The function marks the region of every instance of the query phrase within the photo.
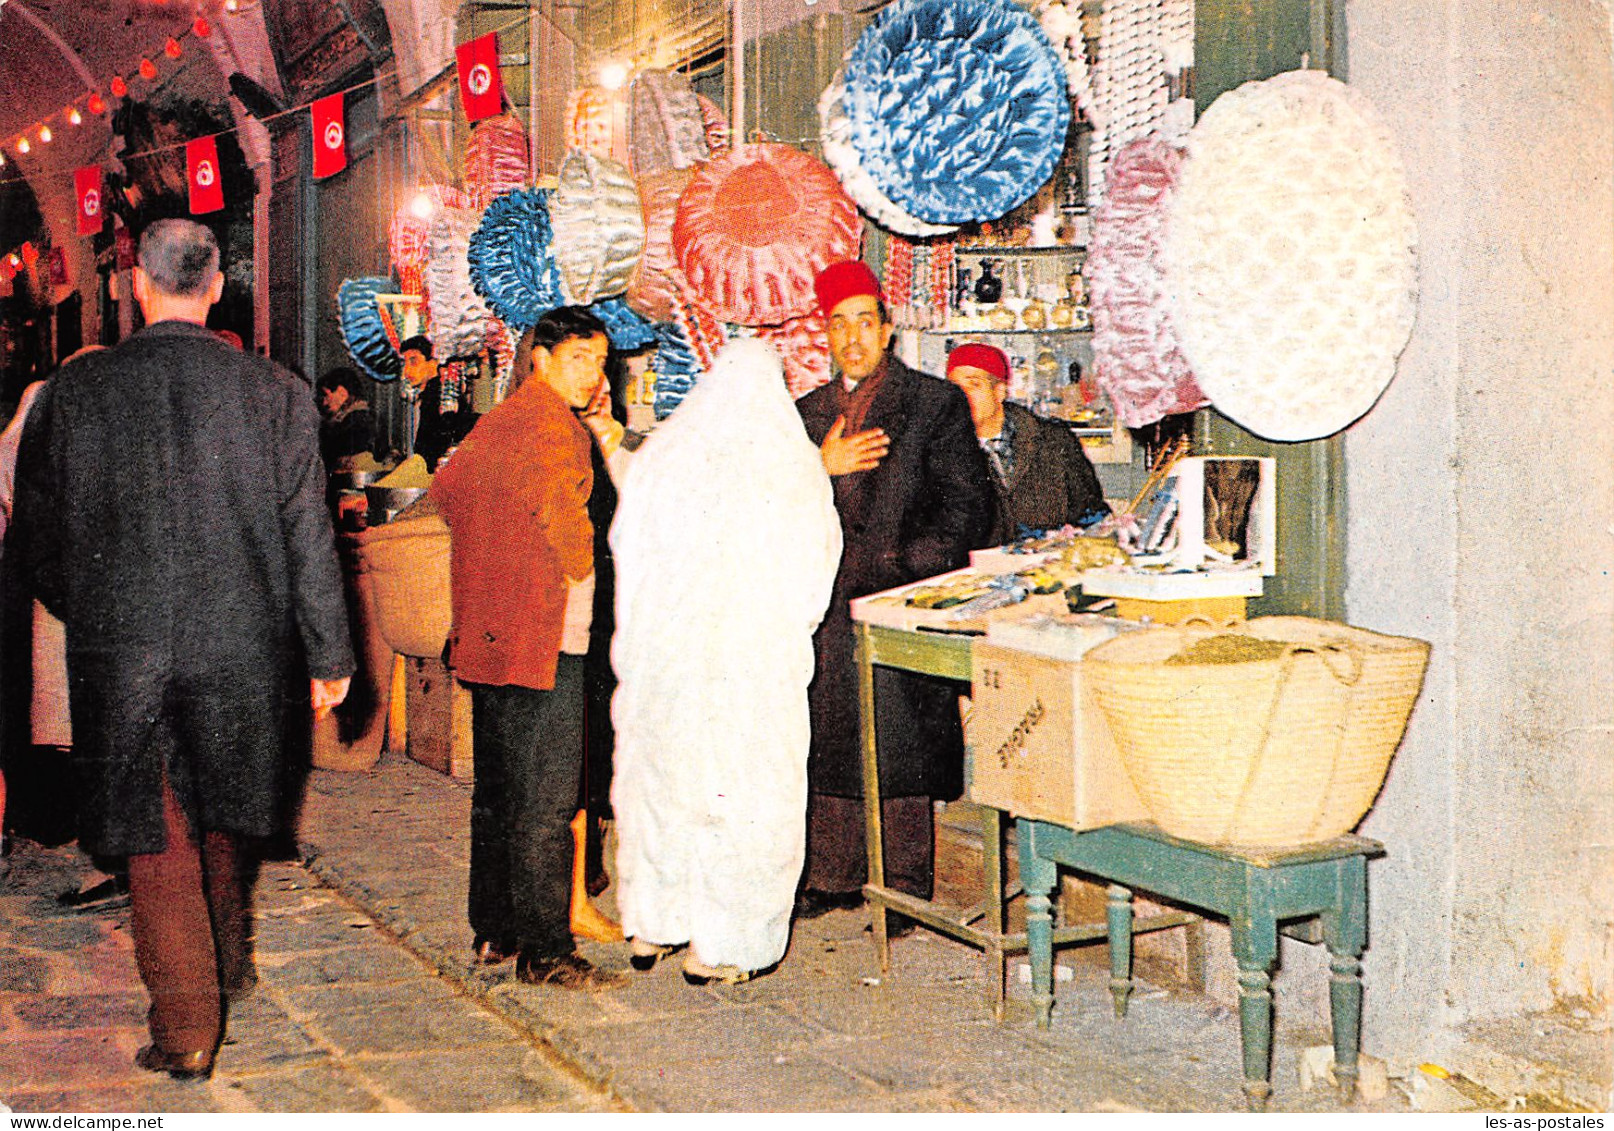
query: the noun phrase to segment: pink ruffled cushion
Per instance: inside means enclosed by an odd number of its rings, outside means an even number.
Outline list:
[[[756,336],[772,345],[783,361],[787,386],[793,398],[799,397],[827,383],[831,377],[831,361],[823,316],[815,310],[806,316],[789,320],[781,325],[761,328]]]
[[[669,322],[678,297],[677,286],[682,276],[672,245],[672,230],[680,196],[692,178],[693,172],[687,169],[671,169],[661,173],[638,176],[637,183],[645,231],[644,246],[629,283],[625,298],[634,311],[652,322]]]
[[[775,325],[811,312],[816,304],[814,279],[828,264],[858,256],[863,226],[856,208],[828,166],[791,146],[776,143],[755,143],[737,149],[699,168],[679,201],[672,233],[673,249],[682,272],[707,306],[722,320],[749,326]]]

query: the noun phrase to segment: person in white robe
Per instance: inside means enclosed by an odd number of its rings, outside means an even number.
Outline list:
[[[809,725],[807,688],[815,670],[811,637],[827,606],[841,551],[841,532],[828,475],[789,397],[778,356],[762,341],[741,340],[728,344],[678,409],[635,451],[624,473],[610,541],[616,564],[617,622],[611,657],[619,682],[612,708],[617,744],[611,797],[617,821],[617,898],[624,932],[632,937],[634,967],[648,970],[661,955],[689,943],[683,971],[691,983],[743,980],[775,966],[784,954],[804,852]]]

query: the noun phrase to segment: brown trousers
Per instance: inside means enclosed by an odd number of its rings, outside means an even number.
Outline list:
[[[807,857],[803,888],[831,894],[858,892],[869,878],[866,848],[866,822],[863,799],[809,792],[807,819]],[[932,799],[924,795],[881,798],[881,825],[886,887],[927,900],[933,895],[934,853],[934,815]]]
[[[179,1054],[216,1050],[223,1036],[223,1005],[226,994],[244,988],[252,979],[248,916],[238,840],[233,833],[209,831],[198,837],[165,776],[163,785],[166,847],[162,852],[130,855],[128,861],[134,948],[139,972],[150,997],[148,1023],[154,1045],[164,1052]]]

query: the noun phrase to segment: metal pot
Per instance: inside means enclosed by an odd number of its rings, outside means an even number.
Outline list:
[[[399,488],[368,485],[364,488],[367,498],[367,518],[369,525],[373,526],[391,521],[428,493],[426,488]]]

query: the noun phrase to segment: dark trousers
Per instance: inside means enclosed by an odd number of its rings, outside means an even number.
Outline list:
[[[582,760],[583,658],[561,654],[553,690],[471,684],[474,774],[471,823],[471,856],[468,911],[474,934],[515,944],[534,958],[557,957],[574,951],[569,918],[573,849],[570,823],[577,806]]]
[[[821,892],[840,894],[859,891],[868,878],[864,800],[810,792],[808,797],[807,854],[804,887]],[[932,898],[934,870],[934,817],[932,799],[926,796],[882,797],[881,806],[886,887],[924,899]]]
[[[128,856],[132,932],[137,967],[150,997],[148,1021],[153,1043],[162,1051],[180,1054],[217,1049],[223,1034],[223,997],[253,980],[247,903],[237,836],[213,830],[198,835],[165,776],[162,793],[167,846],[160,852]]]

